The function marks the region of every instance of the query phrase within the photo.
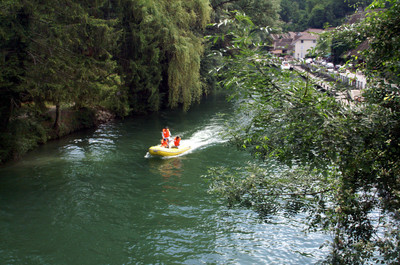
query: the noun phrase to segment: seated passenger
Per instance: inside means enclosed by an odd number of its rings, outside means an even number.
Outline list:
[[[181,137],[180,136],[176,136],[174,139],[174,144],[176,148],[179,148],[180,144]]]
[[[161,142],[161,146],[167,148],[169,148],[169,144],[167,139],[162,139]]]

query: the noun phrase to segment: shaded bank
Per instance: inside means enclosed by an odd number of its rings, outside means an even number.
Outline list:
[[[10,121],[10,129],[0,134],[0,165],[8,161],[20,159],[24,154],[49,141],[63,137],[77,131],[95,127],[114,119],[115,115],[108,111],[103,109],[84,108],[76,109],[67,108],[61,110],[61,118],[56,129],[54,125],[56,114],[55,108],[50,108],[48,112],[44,115],[33,115],[29,113],[20,116]]]

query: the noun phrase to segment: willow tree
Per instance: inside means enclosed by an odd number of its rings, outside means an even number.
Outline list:
[[[208,5],[208,1],[180,1],[171,5],[169,1],[165,1],[166,9],[170,16],[173,23],[169,33],[168,40],[170,44],[168,73],[169,95],[169,105],[175,108],[178,104],[182,104],[184,109],[188,109],[191,103],[199,100],[202,93],[202,85],[200,79],[200,63],[203,50],[202,35],[197,33],[204,29],[209,20],[210,7]]]
[[[130,90],[130,101],[132,109],[136,111],[157,110],[164,105],[173,108],[180,106],[186,111],[194,101],[199,100],[203,92],[202,86],[199,75],[200,61],[203,51],[202,32],[209,20],[210,12],[208,1],[202,0],[183,1],[179,0],[169,1],[138,1],[121,1],[123,7],[120,18],[123,35],[119,60],[122,70],[124,81]]]

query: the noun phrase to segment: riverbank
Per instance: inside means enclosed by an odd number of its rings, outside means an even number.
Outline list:
[[[22,158],[24,154],[49,141],[54,140],[84,129],[92,128],[115,119],[115,115],[107,110],[98,108],[90,108],[77,109],[67,108],[61,110],[60,120],[58,128],[54,128],[55,116],[55,108],[49,108],[45,115],[34,115],[30,114],[22,115],[15,119],[11,120],[7,131],[1,133],[0,136],[1,141],[0,146],[0,165],[9,161],[18,160]]]

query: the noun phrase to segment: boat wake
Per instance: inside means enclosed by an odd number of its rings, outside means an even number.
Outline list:
[[[174,157],[182,156],[191,153],[196,150],[206,148],[213,145],[223,143],[228,141],[227,137],[223,134],[226,130],[225,124],[223,118],[218,116],[211,119],[209,125],[199,127],[193,130],[182,132],[177,131],[174,135],[178,135],[182,137],[181,146],[190,146],[191,148],[190,150]],[[147,154],[143,157],[148,158],[153,157],[148,151]],[[167,156],[162,158],[164,159],[172,158]]]
[[[210,125],[201,130],[199,130],[193,133],[192,136],[187,139],[186,140],[182,139],[182,145],[189,145],[193,148],[190,150],[202,149],[207,147],[211,145],[214,145],[219,143],[223,143],[227,141],[222,134],[222,132],[226,130],[223,126],[219,125]]]

